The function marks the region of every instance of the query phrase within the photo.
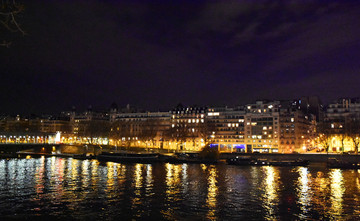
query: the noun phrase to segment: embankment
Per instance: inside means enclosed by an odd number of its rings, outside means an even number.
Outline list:
[[[222,153],[220,157],[223,159],[226,159],[233,158],[237,156],[250,156],[257,159],[279,160],[294,160],[299,159],[308,160],[311,162],[327,162],[329,158],[335,158],[342,161],[353,162],[360,162],[360,155],[340,154],[325,154],[327,153],[321,154],[278,154],[274,153],[268,154],[263,153],[259,154],[249,153],[244,153],[240,154],[234,153]]]

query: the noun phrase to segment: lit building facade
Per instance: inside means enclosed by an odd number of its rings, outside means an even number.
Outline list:
[[[314,148],[313,138],[315,137],[315,118],[311,118],[311,116],[306,115],[298,106],[288,105],[280,107],[280,149],[282,153],[290,153],[297,152],[301,153],[309,151]]]
[[[246,152],[245,131],[245,111],[240,107],[237,108],[219,107],[208,108],[207,117],[207,121],[212,124],[214,129],[213,138],[211,141],[211,147],[216,147],[222,152]]]
[[[133,113],[117,113],[113,115],[110,119],[112,119],[110,130],[110,144],[112,145],[152,147],[163,148],[167,146],[164,141],[164,137],[166,132],[170,127],[170,119],[171,115],[170,112],[137,112]]]
[[[274,153],[279,152],[279,109],[280,102],[278,101],[259,100],[255,103],[246,105],[245,130],[246,142],[246,146],[247,152]]]
[[[360,138],[360,132],[359,125],[353,126],[354,122],[357,123],[360,121],[360,98],[341,98],[329,104],[326,109],[326,121],[328,122],[330,129],[329,135],[330,139],[329,152],[339,153],[340,152],[356,152],[356,144]],[[323,148],[321,144],[318,145]]]
[[[209,128],[205,128],[205,125],[208,125],[206,121],[207,107],[183,107],[182,105],[178,105],[177,107],[170,111],[171,115],[170,121],[170,125],[169,129],[165,133],[164,140],[166,140],[166,144],[169,149],[181,150],[186,151],[186,150],[199,151],[205,145],[205,141],[207,138],[207,133]]]

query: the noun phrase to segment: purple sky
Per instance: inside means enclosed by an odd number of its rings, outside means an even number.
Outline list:
[[[357,97],[360,93],[360,3],[348,0],[346,4],[335,1],[255,1],[190,1],[165,3],[165,1],[103,1],[89,0],[83,1],[24,1],[26,9],[19,21],[28,35],[15,34],[11,36],[13,42],[11,48],[0,48],[1,79],[0,84],[1,113],[29,113],[58,112],[76,106],[79,111],[90,105],[96,108],[108,108],[113,101],[122,107],[129,103],[147,110],[170,109],[180,102],[186,105],[235,105],[253,102],[257,99],[291,99],[309,95],[318,95],[325,103],[344,96]],[[0,40],[9,36],[0,35]]]

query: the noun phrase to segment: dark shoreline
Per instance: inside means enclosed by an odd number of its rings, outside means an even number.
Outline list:
[[[79,145],[51,144],[0,144],[0,158],[14,158],[18,157],[18,152],[23,151],[30,155],[39,156],[43,155],[46,156],[72,157],[72,155],[80,155],[86,153],[93,153],[93,155],[98,155],[101,151],[106,151],[110,152],[114,150],[114,147],[106,146],[98,147],[100,146],[86,145]],[[352,162],[356,163],[360,161],[360,155],[350,154],[335,154],[331,153],[327,154],[326,153],[292,154],[268,153],[221,153],[219,158],[224,160],[238,156],[250,156],[255,159],[279,160],[296,160],[298,159],[307,160],[312,163],[326,163],[329,158],[334,158],[341,161]],[[62,150],[66,149],[68,151],[59,151],[61,152],[53,155],[51,150],[54,148],[57,150]],[[134,148],[130,148],[129,153],[132,152],[141,150],[146,151],[145,149]],[[147,152],[153,152],[157,153],[159,149],[152,149]],[[165,150],[161,150],[162,154],[163,153],[169,152]],[[69,148],[74,150],[69,152]],[[119,148],[117,149],[126,152],[124,151]],[[42,150],[43,147],[45,151]]]

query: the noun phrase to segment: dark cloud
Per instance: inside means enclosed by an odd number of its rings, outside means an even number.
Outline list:
[[[129,103],[148,109],[169,108],[179,103],[205,105],[234,105],[253,101],[258,98],[292,98],[307,95],[317,94],[327,101],[342,96],[359,96],[357,75],[359,55],[360,5],[356,2],[340,3],[336,1],[209,1],[186,2],[106,1],[91,0],[87,1],[37,1],[25,2],[26,10],[20,21],[28,35],[15,37],[11,49],[0,48],[0,58],[3,65],[0,98],[3,102],[0,112],[54,112],[69,108],[74,105],[83,108],[90,104],[96,107],[106,108],[114,101],[122,105]]]

